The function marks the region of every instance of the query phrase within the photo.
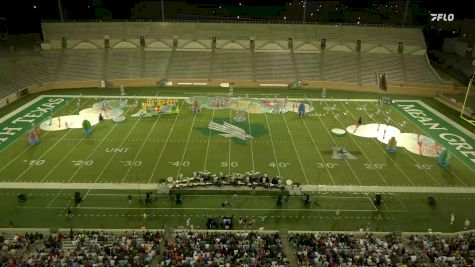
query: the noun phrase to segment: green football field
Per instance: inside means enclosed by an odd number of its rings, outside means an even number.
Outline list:
[[[362,98],[334,96],[329,92],[325,99],[305,91],[291,94],[288,100],[306,104],[313,110],[300,119],[296,112],[274,113],[253,113],[234,110],[230,108],[214,109],[203,108],[199,114],[193,115],[191,104],[185,101],[191,96],[216,96],[218,92],[202,90],[183,97],[175,97],[180,113],[145,117],[131,117],[148,98],[171,99],[174,94],[155,96],[151,91],[139,97],[130,97],[129,102],[138,101],[139,107],[124,107],[126,121],[118,123],[106,120],[94,126],[92,135],[84,135],[82,129],[69,129],[39,132],[39,145],[29,145],[27,132],[33,123],[38,125],[52,117],[75,115],[102,99],[102,95],[44,95],[34,99],[3,117],[0,126],[4,133],[0,149],[0,181],[4,190],[0,195],[7,214],[1,214],[0,223],[7,227],[9,217],[15,219],[15,224],[25,227],[95,227],[126,228],[137,227],[139,217],[145,212],[157,217],[154,227],[160,227],[168,223],[175,227],[183,224],[181,216],[199,216],[201,225],[205,215],[268,216],[270,227],[279,228],[315,230],[308,221],[321,220],[323,229],[341,229],[352,230],[374,219],[384,209],[383,220],[387,220],[385,229],[422,230],[426,228],[427,217],[445,220],[451,208],[428,209],[426,199],[430,194],[451,193],[439,197],[458,201],[458,214],[470,214],[463,211],[464,199],[472,203],[471,194],[475,183],[472,151],[475,146],[473,135],[420,100],[408,98],[398,99],[396,103],[379,105],[377,95]],[[256,196],[240,196],[231,209],[222,211],[219,204],[230,197],[223,193],[203,193],[185,197],[185,206],[175,207],[165,195],[157,197],[157,205],[147,205],[139,202],[141,194],[166,180],[179,180],[205,170],[216,174],[229,175],[253,170],[272,177],[278,176],[303,185],[304,191],[309,192],[316,203],[309,208],[302,207],[299,197],[292,197],[283,209],[275,209],[275,197],[265,191]],[[374,138],[361,137],[348,132],[342,136],[332,134],[332,128],[345,129],[356,124],[360,116],[364,125],[373,124],[392,125],[402,132],[428,137],[450,152],[449,167],[442,167],[437,164],[437,157],[431,157],[399,147],[395,153],[387,153],[387,145]],[[248,140],[223,136],[221,132],[207,128],[210,121],[222,125],[226,122],[238,127],[254,138]],[[274,95],[237,93],[232,97],[246,99],[252,102],[274,101]],[[377,207],[371,202],[375,192],[384,192],[386,207]],[[79,207],[72,204],[72,191],[81,191],[85,199]],[[74,221],[65,221],[65,209],[68,205],[76,207]],[[20,192],[30,194],[29,201],[19,205],[13,196]],[[353,156],[334,158],[341,147]],[[27,217],[35,214],[49,218],[39,221],[29,221]],[[438,222],[435,227],[445,231],[458,230],[447,227],[444,222]],[[401,223],[408,214],[417,218],[405,225]],[[135,197],[131,208],[125,199],[129,193]],[[87,218],[97,216],[103,219],[92,222]],[[342,210],[341,220],[335,214],[336,209]],[[411,207],[411,198],[417,199],[417,205]],[[244,121],[236,121],[236,115],[244,116]]]

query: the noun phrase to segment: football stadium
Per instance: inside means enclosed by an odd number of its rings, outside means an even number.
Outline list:
[[[88,1],[87,8],[95,10],[95,16],[73,17],[80,13],[72,2],[65,0],[52,3],[35,2],[33,7],[60,13],[54,20],[43,13],[31,19],[38,29],[38,35],[12,33],[18,20],[2,13],[0,67],[0,266],[475,266],[475,235],[472,222],[475,218],[475,94],[472,88],[475,74],[475,19],[461,18],[439,7],[430,9],[421,24],[418,4],[408,1],[372,1],[368,7],[352,7],[349,1],[283,1],[279,4],[254,6],[246,1],[206,4],[165,1],[134,2],[126,21],[113,19],[104,1]],[[370,10],[388,15],[381,23],[372,21]],[[183,11],[170,19],[164,13],[167,7]],[[206,16],[211,9],[221,17],[212,19]],[[346,15],[334,22],[335,13]]]

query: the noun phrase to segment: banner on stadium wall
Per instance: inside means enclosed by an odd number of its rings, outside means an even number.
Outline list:
[[[17,93],[16,92],[9,95],[5,98],[6,102],[6,104],[12,103],[13,102],[17,100]]]
[[[6,99],[5,98],[1,98],[0,101],[0,108],[2,108],[7,105]]]

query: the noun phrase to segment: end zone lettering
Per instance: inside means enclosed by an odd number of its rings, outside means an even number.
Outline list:
[[[441,119],[417,103],[411,104],[405,104],[399,103],[395,106],[413,117],[423,130],[429,133],[435,133],[429,135],[435,138],[454,154],[462,156],[460,158],[474,169],[475,169],[475,146],[473,140],[454,127],[451,127],[451,123]],[[399,102],[405,102],[404,100]]]
[[[64,104],[65,100],[64,98],[47,98],[38,102],[38,104],[26,109],[21,111],[10,119],[0,124],[0,149],[8,142],[13,141],[27,130],[31,128],[31,123],[36,123],[39,121],[44,120],[47,116],[47,114],[51,113],[54,109]]]

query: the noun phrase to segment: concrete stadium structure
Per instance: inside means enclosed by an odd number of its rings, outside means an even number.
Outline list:
[[[304,87],[324,87],[355,90],[378,91],[376,73],[386,73],[390,92],[428,94],[435,94],[437,90],[446,90],[450,88],[431,67],[427,59],[425,42],[420,29],[405,29],[399,28],[333,25],[292,24],[208,23],[197,23],[175,22],[171,23],[151,22],[78,22],[54,23],[44,22],[42,26],[44,40],[41,51],[33,55],[24,56],[10,55],[0,59],[0,98],[24,88],[30,87],[32,92],[62,87],[58,84],[52,87],[47,84],[62,82],[65,87],[98,87],[100,81],[109,81],[109,85],[118,86],[117,82],[140,86],[156,86],[158,81],[202,81],[211,86],[226,82],[234,82],[236,86],[258,86],[263,83],[289,84],[297,80],[303,81]],[[71,85],[64,82],[90,81]],[[415,87],[424,89],[414,91]]]

